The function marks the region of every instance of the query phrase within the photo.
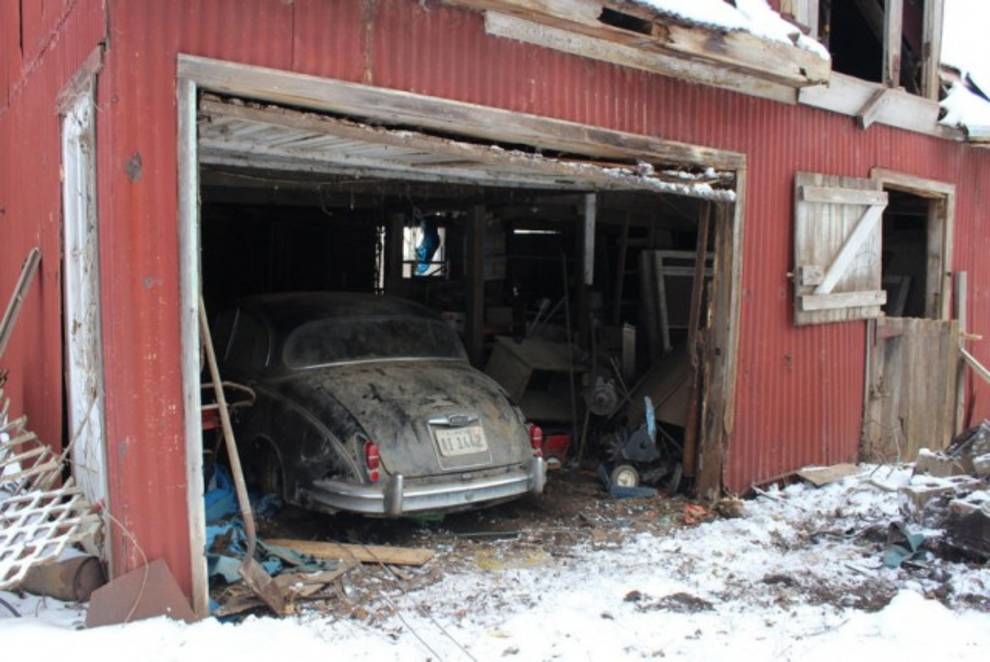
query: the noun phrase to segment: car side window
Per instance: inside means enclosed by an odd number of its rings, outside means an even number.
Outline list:
[[[255,316],[242,310],[237,310],[232,321],[231,335],[224,352],[224,363],[234,366],[247,367],[258,369],[265,367],[268,362],[270,337],[267,327]]]

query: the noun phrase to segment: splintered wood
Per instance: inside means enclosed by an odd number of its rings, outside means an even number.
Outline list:
[[[102,521],[71,477],[59,486],[62,461],[26,427],[26,416],[9,421],[9,401],[0,389],[0,500],[0,591],[15,587],[22,582],[30,568],[57,560],[65,549],[76,542],[94,550]]]

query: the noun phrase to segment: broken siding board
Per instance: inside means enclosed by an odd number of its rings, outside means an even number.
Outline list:
[[[795,215],[794,236],[795,274],[814,266],[825,269],[834,262],[849,238],[862,219],[864,207],[860,204],[839,204],[811,202],[802,199],[802,191],[805,187],[818,188],[837,188],[868,192],[870,196],[882,193],[879,182],[865,179],[831,176],[809,173],[798,173],[795,178]],[[881,259],[882,234],[880,224],[876,223],[868,231],[844,270],[835,279],[831,294],[882,292]],[[805,285],[795,282],[795,324],[800,325],[872,318],[881,315],[880,294],[866,300],[856,297],[845,301],[845,306],[822,308],[821,303],[829,300],[812,298],[806,301],[815,309],[805,309],[804,302],[805,295],[814,295],[823,282],[815,286]],[[842,300],[833,298],[834,303]]]

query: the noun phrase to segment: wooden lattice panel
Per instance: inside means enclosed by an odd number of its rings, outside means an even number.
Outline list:
[[[9,402],[0,390],[0,509],[0,590],[16,587],[24,578],[30,568],[57,560],[67,547],[75,543],[92,546],[100,534],[101,519],[71,478],[59,487],[58,483],[62,468],[62,458],[56,455],[26,428],[26,417],[8,420]]]

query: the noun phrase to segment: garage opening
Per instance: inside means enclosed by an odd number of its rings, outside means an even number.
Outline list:
[[[709,167],[536,148],[529,144],[438,131],[413,124],[373,123],[354,115],[321,113],[208,94],[197,98],[198,236],[201,287],[222,378],[246,389],[229,397],[244,473],[257,498],[273,493],[293,514],[262,526],[262,533],[310,539],[342,526],[364,532],[374,525],[346,513],[391,518],[369,542],[393,541],[415,521],[505,503],[575,481],[596,485],[593,499],[611,499],[641,488],[673,494],[696,488],[705,451],[717,486],[722,428],[704,428],[703,419],[719,421],[731,393],[722,386],[732,339],[736,172]],[[202,437],[207,490],[227,460],[216,428]],[[570,500],[581,492],[562,488],[557,495]],[[456,516],[444,526],[475,526]],[[313,513],[332,513],[331,525]],[[532,516],[550,517],[542,506]]]

